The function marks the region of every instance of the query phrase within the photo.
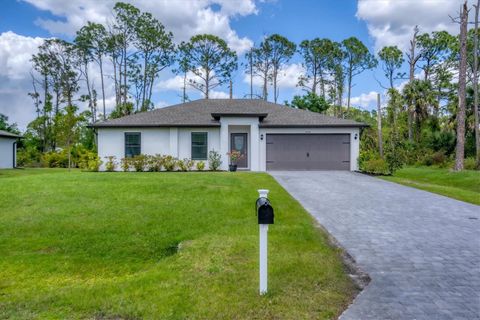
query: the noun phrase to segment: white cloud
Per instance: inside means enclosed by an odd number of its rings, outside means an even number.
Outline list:
[[[38,50],[38,46],[42,44],[44,40],[43,38],[35,37],[36,38],[22,36],[10,31],[0,34],[0,76],[4,76],[14,80],[20,80],[29,77],[29,72],[31,69],[31,65],[30,61],[32,57]]]
[[[368,93],[363,93],[359,96],[351,97],[351,105],[354,106],[360,107],[362,108],[371,109],[376,106],[377,96],[378,92],[374,91],[372,91]]]
[[[457,16],[462,0],[424,0],[420,1],[416,0],[359,0],[356,14],[357,18],[366,22],[369,33],[375,40],[375,52],[384,46],[391,45],[395,45],[404,50],[408,47],[415,25],[418,25],[421,33],[444,30],[456,35],[459,29],[458,24],[452,22],[449,16]]]
[[[293,63],[287,65],[279,71],[278,76],[278,88],[283,89],[297,89],[298,80],[301,74],[305,73],[304,67],[299,63]],[[263,79],[258,76],[253,76],[253,84],[257,89],[263,87]],[[243,77],[243,82],[250,85],[250,74],[244,72]],[[269,89],[273,86],[269,85]]]
[[[305,71],[304,67],[299,63],[292,63],[281,69],[278,76],[278,84],[280,88],[294,88],[297,86],[300,75],[304,73]]]
[[[31,79],[29,73],[32,69],[30,61],[32,54],[36,53],[38,46],[42,44],[44,39],[36,37],[28,37],[22,36],[10,31],[0,34],[0,113],[4,114],[9,117],[9,122],[16,122],[21,129],[25,128],[27,123],[34,117],[35,111],[31,99],[27,93],[31,91]]]
[[[32,99],[27,94],[33,91],[30,73],[31,71],[35,76],[39,75],[33,70],[31,61],[32,55],[38,53],[38,46],[42,44],[45,39],[37,37],[31,37],[19,35],[13,32],[9,31],[0,34],[0,113],[7,115],[10,122],[16,122],[22,130],[25,129],[28,123],[33,120],[36,115],[34,108]],[[98,66],[91,64],[89,71],[91,81],[96,87],[98,96],[97,107],[99,112],[103,112],[103,108],[101,97],[100,85],[101,81]],[[115,105],[114,84],[110,81],[105,81],[106,103],[106,108],[107,112],[111,112]],[[105,64],[105,76],[112,73],[112,68],[109,64]],[[75,101],[82,111],[86,108],[86,103]],[[40,84],[38,84],[37,91],[41,92]],[[78,94],[84,93],[84,88],[82,88]],[[83,81],[79,85],[84,86]]]
[[[150,12],[164,24],[167,30],[172,31],[176,41],[183,41],[198,33],[210,33],[225,39],[231,48],[241,54],[250,48],[254,43],[246,37],[241,37],[230,27],[230,20],[237,16],[245,16],[257,13],[257,9],[253,0],[223,0],[175,1],[163,0],[157,1],[143,0],[128,1],[143,11]],[[62,34],[72,36],[88,21],[105,23],[112,17],[112,8],[117,0],[104,0],[100,1],[86,0],[71,0],[67,1],[49,0],[23,0],[40,9],[49,11],[60,18],[58,19],[38,19],[35,23],[54,34]],[[212,5],[219,5],[221,10],[217,11],[212,9]]]
[[[209,98],[214,99],[228,99],[230,97],[228,93],[221,91],[219,91],[213,90],[209,92]]]

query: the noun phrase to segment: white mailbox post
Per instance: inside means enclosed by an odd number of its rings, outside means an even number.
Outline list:
[[[256,203],[259,227],[259,264],[260,270],[259,274],[260,278],[260,295],[266,294],[268,289],[268,260],[267,256],[268,252],[268,228],[269,224],[273,224],[274,215],[273,210],[268,199],[269,190],[261,189],[258,190],[259,196]]]

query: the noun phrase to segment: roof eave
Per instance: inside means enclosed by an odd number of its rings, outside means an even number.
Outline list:
[[[314,125],[310,124],[260,124],[261,129],[262,128],[332,128],[339,127],[344,128],[348,127],[353,128],[358,128],[369,127],[369,125],[361,123],[357,123],[359,124],[318,124]]]
[[[157,128],[180,127],[220,127],[220,124],[212,123],[208,124],[103,124],[105,125],[99,124],[91,124],[86,127],[93,128]]]

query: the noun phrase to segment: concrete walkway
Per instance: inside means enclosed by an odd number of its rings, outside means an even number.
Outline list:
[[[340,319],[480,319],[480,207],[431,193],[351,172],[271,172],[272,176],[320,222],[354,258],[361,269],[369,274],[372,280],[343,314]]]

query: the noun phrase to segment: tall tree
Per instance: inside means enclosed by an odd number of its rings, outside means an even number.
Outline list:
[[[424,80],[430,80],[430,77],[433,72],[435,67],[446,59],[449,49],[449,47],[453,37],[448,32],[444,31],[434,31],[431,35],[427,33],[420,35],[416,36],[416,45],[419,51],[419,57],[418,61],[421,63],[420,67],[423,71],[424,75]]]
[[[380,156],[382,159],[384,155],[383,152],[383,146],[382,127],[382,115],[381,108],[380,95],[381,94],[377,93],[377,131],[378,147]]]
[[[224,40],[216,36],[207,34],[197,35],[192,37],[189,42],[182,42],[179,47],[180,55],[180,59],[185,61],[189,70],[195,75],[197,79],[189,79],[190,85],[204,94],[205,98],[208,99],[211,90],[228,82],[231,78],[232,72],[237,69],[237,54],[229,48]]]
[[[97,63],[100,71],[100,76],[102,96],[102,110],[103,120],[106,120],[105,90],[104,80],[103,59],[107,51],[108,40],[107,37],[107,32],[105,28],[102,24],[87,22],[87,25],[81,28],[77,33],[75,40],[76,45],[80,47],[87,54]]]
[[[351,91],[353,84],[353,78],[364,71],[376,67],[377,61],[373,55],[369,51],[367,47],[358,39],[354,37],[351,37],[342,41],[342,46],[344,53],[344,58],[347,86],[347,112],[350,107]]]
[[[462,7],[460,15],[460,33],[459,37],[460,53],[460,57],[458,79],[458,105],[456,117],[456,137],[455,162],[454,171],[463,171],[464,165],[465,125],[466,99],[466,83],[467,61],[467,32],[468,16],[467,1],[465,1]]]
[[[269,42],[263,41],[257,47],[252,49],[251,56],[252,54],[252,66],[253,74],[261,79],[263,84],[262,87],[262,96],[261,94],[263,100],[268,100],[268,82],[271,77],[272,61],[272,49]]]
[[[308,92],[312,92],[318,95],[318,88],[320,88],[320,94],[325,100],[326,92],[326,84],[333,73],[335,56],[337,47],[338,47],[336,43],[329,39],[324,39],[314,38],[316,39],[302,41],[299,46],[299,52],[303,58],[302,64],[305,70],[305,74],[302,74],[299,78],[298,85]]]
[[[480,170],[480,137],[479,110],[478,84],[478,67],[479,69],[478,60],[478,46],[479,30],[478,26],[479,20],[480,0],[477,0],[477,4],[474,5],[475,11],[474,34],[473,57],[473,77],[474,99],[474,107],[473,105],[474,118],[476,155],[476,168]]]
[[[415,26],[412,38],[410,41],[410,48],[408,53],[406,53],[407,59],[409,66],[409,83],[413,82],[415,75],[416,64],[421,57],[421,54],[415,53],[417,46],[417,38],[419,31],[418,26]],[[411,142],[413,139],[413,127],[412,129],[413,123],[413,105],[409,105],[407,108],[408,124],[408,138]],[[412,101],[414,100],[409,100]]]
[[[9,124],[8,118],[9,117],[1,113],[0,114],[0,130],[7,131],[15,134],[19,134],[20,132],[18,129],[17,124],[15,123]]]
[[[271,49],[271,67],[272,65],[271,73],[272,71],[270,80],[273,85],[274,95],[274,102],[277,103],[279,93],[278,86],[278,75],[280,71],[291,58],[295,52],[296,48],[296,45],[283,36],[277,34],[273,34],[265,39],[265,41]]]
[[[71,169],[71,160],[72,146],[78,138],[80,130],[79,122],[85,119],[82,115],[77,114],[78,107],[71,105],[65,107],[64,112],[60,112],[56,117],[56,121],[58,125],[58,129],[56,133],[58,141],[67,149],[68,159],[68,168]]]
[[[140,10],[132,5],[118,1],[113,8],[115,21],[112,29],[116,32],[111,36],[113,36],[120,56],[119,75],[120,88],[121,92],[122,103],[126,104],[128,97],[128,74],[127,69],[129,64],[128,61],[130,57],[128,50],[133,43],[135,35],[135,27],[140,15]]]
[[[438,101],[437,102],[435,91],[433,90],[431,82],[417,79],[412,80],[414,81],[408,83],[403,89],[404,98],[408,105],[411,106],[411,114],[414,121],[411,125],[412,134],[416,141],[420,142],[420,135],[422,126],[427,119],[430,113],[429,109],[430,107],[434,108]],[[409,128],[409,135],[410,133],[410,126]]]
[[[254,69],[254,52],[255,48],[251,47],[249,51],[245,54],[245,58],[246,62],[242,65],[245,67],[245,71],[249,76],[249,80],[250,92],[248,95],[250,99],[253,99],[255,95],[254,96],[253,89],[253,78],[255,74]]]
[[[140,106],[142,111],[147,110],[152,104],[151,100],[153,85],[155,80],[161,71],[173,64],[175,57],[175,49],[173,43],[173,34],[166,31],[163,25],[149,13],[142,13],[137,20],[135,26],[135,38],[134,43],[139,51],[139,55],[143,60],[143,73],[141,77],[142,85]]]
[[[382,68],[384,72],[385,76],[389,80],[390,89],[394,88],[394,80],[401,78],[403,74],[397,71],[402,67],[404,60],[402,51],[396,46],[388,46],[383,48],[379,51],[378,55],[382,63]]]

